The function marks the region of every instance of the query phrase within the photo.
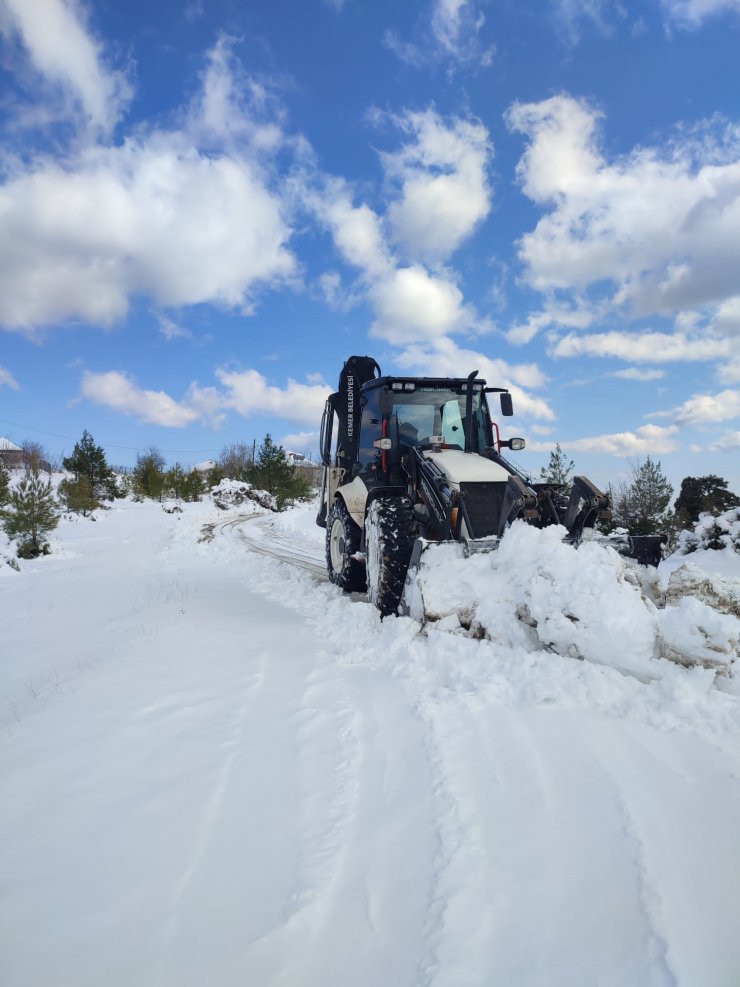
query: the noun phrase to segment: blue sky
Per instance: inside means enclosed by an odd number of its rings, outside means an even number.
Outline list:
[[[648,454],[659,459],[676,486],[684,476],[717,472],[740,486],[740,0],[544,0],[538,3],[503,0],[227,0],[145,3],[140,0],[0,0],[2,171],[0,175],[0,435],[40,440],[52,452],[68,451],[86,427],[116,464],[133,463],[137,451],[156,444],[171,462],[202,462],[230,443],[271,434],[289,447],[314,452],[322,405],[347,355],[371,353],[387,372],[467,375],[473,369],[514,391],[516,416],[510,428],[529,442],[519,462],[536,471],[557,441],[597,483],[618,480]]]

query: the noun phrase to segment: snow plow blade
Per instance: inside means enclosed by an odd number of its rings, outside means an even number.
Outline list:
[[[432,556],[435,564],[447,565],[455,561],[492,552],[498,548],[501,539],[495,536],[457,541],[435,541],[419,538],[414,543],[398,614],[409,616],[421,623],[438,620],[450,612],[451,601],[455,604],[454,608],[464,624],[466,609],[466,600],[450,601],[453,592],[454,580],[451,580],[450,593],[445,593],[444,598],[437,599],[435,593],[430,594],[429,588],[424,578],[424,556]]]

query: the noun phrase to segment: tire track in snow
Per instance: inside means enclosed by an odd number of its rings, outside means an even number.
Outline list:
[[[194,877],[206,854],[209,845],[214,837],[214,831],[231,777],[235,761],[245,734],[249,711],[266,679],[267,656],[263,652],[258,670],[251,675],[240,703],[231,718],[227,737],[220,745],[226,751],[211,791],[205,801],[200,824],[200,832],[192,849],[188,863],[174,889],[169,910],[169,918],[164,930],[162,952],[167,953],[178,934],[181,903],[186,897]]]

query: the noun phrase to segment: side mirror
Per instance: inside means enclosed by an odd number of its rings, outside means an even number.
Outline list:
[[[508,392],[501,392],[500,399],[502,415],[508,417],[513,416],[513,404],[511,394]]]

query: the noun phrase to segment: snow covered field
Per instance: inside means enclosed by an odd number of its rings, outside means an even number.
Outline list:
[[[380,619],[366,601],[345,597],[318,576],[249,550],[250,522],[232,524],[209,503],[185,505],[183,514],[166,514],[158,504],[117,503],[95,521],[63,522],[54,534],[52,555],[15,571],[0,565],[0,773],[0,982],[6,987],[37,985],[337,985],[543,985],[669,985],[732,987],[740,981],[740,701],[734,679],[642,655],[633,675],[597,660],[615,653],[627,669],[636,646],[619,614],[605,613],[602,627],[589,623],[587,661],[535,647],[525,625],[506,624],[496,641],[465,636],[444,620],[422,632],[411,618]],[[286,542],[309,558],[322,536],[305,509],[275,520]],[[532,589],[551,578],[545,564],[517,578]],[[721,574],[731,582],[740,576],[726,555]],[[570,594],[584,609],[588,586]],[[726,643],[735,625],[720,621]],[[505,624],[501,609],[486,618]]]

